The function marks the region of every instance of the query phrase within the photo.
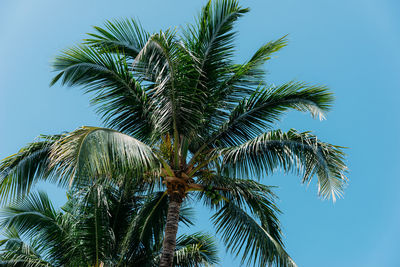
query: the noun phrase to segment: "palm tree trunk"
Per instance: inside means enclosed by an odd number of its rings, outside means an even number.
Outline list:
[[[182,198],[177,196],[172,195],[170,198],[167,216],[164,239],[163,244],[163,248],[161,257],[160,262],[160,267],[172,267],[173,263],[174,253],[176,245],[176,237],[178,229],[179,218],[180,210],[182,202]]]

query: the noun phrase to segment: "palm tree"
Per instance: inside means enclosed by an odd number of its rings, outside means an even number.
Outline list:
[[[53,66],[58,73],[51,84],[61,81],[66,86],[80,86],[92,96],[92,101],[108,128],[82,127],[72,132],[55,136],[44,136],[3,161],[1,167],[0,195],[5,199],[26,194],[34,183],[40,180],[56,181],[61,184],[74,186],[82,184],[91,177],[108,177],[112,179],[129,179],[133,177],[151,188],[158,186],[165,189],[169,200],[160,266],[172,266],[181,205],[190,198],[203,203],[215,212],[212,219],[225,244],[235,254],[242,253],[242,260],[262,265],[295,266],[283,248],[276,208],[270,188],[254,181],[279,169],[301,175],[303,183],[309,183],[313,175],[317,176],[320,197],[334,199],[341,195],[346,182],[344,156],[341,147],[323,142],[309,132],[299,132],[293,129],[286,132],[274,128],[281,116],[289,109],[310,112],[313,117],[322,119],[331,106],[333,97],[326,87],[299,82],[290,82],[277,86],[265,83],[263,65],[276,52],[287,44],[284,37],[261,46],[246,63],[236,64],[233,59],[234,54],[235,22],[248,11],[233,0],[208,1],[193,25],[187,25],[180,31],[172,29],[149,34],[134,20],[107,22],[104,27],[95,27],[95,31],[82,45],[66,50],[54,60]]]
[[[166,194],[162,191],[146,194],[125,183],[121,186],[117,186],[113,183],[97,181],[91,185],[69,193],[69,199],[60,211],[55,210],[47,195],[43,192],[31,193],[23,201],[5,208],[1,210],[1,222],[6,238],[0,241],[1,252],[0,257],[0,266],[134,266],[158,266],[164,226],[166,218],[168,204]],[[174,261],[174,266],[201,266],[217,263],[216,244],[210,236],[200,233],[189,235],[182,235],[178,238]],[[180,221],[187,224],[192,224],[188,208],[181,215]]]

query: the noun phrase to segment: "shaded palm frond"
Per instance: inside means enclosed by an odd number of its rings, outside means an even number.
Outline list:
[[[232,178],[215,174],[210,180],[200,181],[205,183],[205,187],[211,186],[214,192],[222,196],[222,201],[213,204],[211,199],[204,197],[203,193],[200,193],[199,197],[203,197],[206,205],[210,207],[220,208],[227,203],[232,203],[249,212],[256,218],[260,219],[262,223],[262,226],[271,236],[275,240],[281,245],[283,245],[281,228],[279,220],[277,215],[281,213],[275,202],[277,197],[272,190],[273,186],[267,186],[250,179],[246,179]]]
[[[31,187],[39,181],[51,178],[51,180],[55,181],[56,177],[49,169],[49,156],[52,144],[53,144],[63,136],[61,135],[40,135],[38,140],[29,144],[16,153],[4,159],[0,163],[0,195],[1,203],[22,197],[29,193]]]
[[[30,255],[35,257],[39,260],[40,256],[36,249],[29,244],[23,241],[17,230],[12,226],[3,228],[2,234],[5,236],[5,239],[0,240],[0,245],[1,249],[0,260],[6,260],[6,259],[10,260],[12,259],[11,255],[16,255],[17,253],[25,255]],[[9,254],[6,253],[9,252]]]
[[[146,93],[130,71],[124,55],[116,51],[108,51],[103,53],[92,47],[80,46],[65,51],[53,61],[53,66],[54,70],[59,72],[52,81],[51,86],[60,80],[63,85],[75,86],[82,85],[86,93],[95,93],[91,100],[92,104],[97,105],[97,112],[101,115],[107,125],[125,133],[130,134],[144,141],[148,140],[151,135],[153,124],[152,114]]]
[[[141,24],[137,20],[131,19],[126,19],[124,20],[107,21],[104,26],[104,28],[95,26],[96,33],[90,33],[88,34],[91,38],[85,40],[86,44],[97,47],[104,50],[104,52],[111,51],[123,51],[124,54],[132,59],[136,58],[146,43],[150,35],[142,28]]]
[[[71,211],[74,218],[73,228],[70,232],[69,236],[73,242],[79,244],[77,247],[80,251],[73,251],[71,254],[71,258],[78,253],[82,255],[81,264],[84,262],[93,266],[97,265],[101,262],[106,263],[111,263],[117,245],[116,242],[115,234],[111,226],[110,216],[112,211],[111,208],[112,199],[109,194],[113,191],[109,185],[110,183],[95,182],[81,193],[80,191],[80,198],[76,198],[79,196],[74,196],[75,204],[75,208]]]
[[[277,266],[293,267],[297,265],[294,262],[289,256],[280,243],[272,237],[270,233],[263,226],[263,218],[258,222],[238,206],[231,202],[220,209],[212,218],[213,222],[216,226],[217,232],[222,234],[222,239],[228,249],[238,256],[241,252],[242,256],[242,265],[247,261],[248,265],[254,264],[252,265],[269,266],[273,263]]]
[[[66,238],[66,228],[61,227],[61,214],[55,210],[47,195],[43,192],[39,192],[30,194],[21,201],[2,209],[0,221],[3,229],[15,229],[15,234],[31,241],[28,243],[29,253],[24,249],[16,251],[6,248],[6,251],[11,253],[13,260],[28,261],[34,260],[32,264],[42,264],[46,260],[46,264],[61,264],[63,256],[69,251],[71,245]],[[45,257],[40,256],[45,254]],[[26,264],[31,264],[27,262]]]
[[[136,260],[141,257],[146,259],[145,261],[153,257],[152,248],[162,242],[164,226],[165,226],[167,213],[168,201],[167,195],[163,192],[156,192],[144,201],[143,204],[130,221],[122,242],[119,249],[120,251],[120,264]]]

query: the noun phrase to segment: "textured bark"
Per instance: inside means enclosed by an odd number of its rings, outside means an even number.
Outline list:
[[[160,267],[172,267],[173,263],[174,253],[176,245],[176,237],[178,229],[179,217],[182,200],[182,198],[178,196],[171,195],[168,210],[165,232],[163,244],[163,248],[161,257],[160,262]]]

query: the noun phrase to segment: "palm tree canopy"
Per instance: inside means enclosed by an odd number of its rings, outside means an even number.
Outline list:
[[[243,261],[281,266],[295,266],[283,248],[275,205],[269,188],[253,181],[280,169],[300,175],[303,183],[309,183],[313,176],[317,176],[320,197],[334,199],[342,195],[346,180],[343,148],[322,141],[310,133],[293,130],[284,132],[275,127],[284,113],[291,109],[309,113],[315,118],[323,119],[333,103],[333,96],[325,86],[293,81],[278,85],[266,83],[264,65],[273,55],[286,45],[285,37],[264,44],[246,62],[236,63],[234,59],[236,32],[234,28],[236,21],[250,10],[240,6],[236,0],[216,0],[205,5],[194,23],[177,30],[173,29],[152,33],[146,32],[137,20],[119,20],[106,22],[104,27],[96,27],[83,44],[66,50],[54,60],[53,65],[57,74],[50,84],[59,83],[69,86],[78,86],[91,95],[91,99],[107,128],[82,127],[72,132],[54,136],[45,136],[0,163],[0,195],[5,199],[26,194],[34,183],[40,180],[55,180],[64,185],[79,186],[99,177],[107,177],[116,182],[129,178],[153,188],[162,188],[171,200],[180,202],[190,195],[202,201],[214,211],[213,221],[228,247],[234,253],[242,252]]]

